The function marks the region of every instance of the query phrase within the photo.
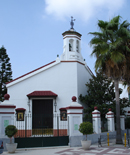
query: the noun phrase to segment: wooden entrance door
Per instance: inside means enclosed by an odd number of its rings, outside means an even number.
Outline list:
[[[53,100],[51,99],[35,99],[37,100],[33,100],[32,109],[32,125],[33,133],[32,132],[33,135],[46,134],[44,135],[50,134],[48,135],[53,134]]]

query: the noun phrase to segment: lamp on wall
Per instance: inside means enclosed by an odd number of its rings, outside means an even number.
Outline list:
[[[29,114],[31,112],[30,109],[30,99],[28,99],[28,103],[27,104],[29,107]]]
[[[56,97],[55,100],[54,104],[55,108],[55,112],[57,112],[56,109],[57,104],[56,101]]]

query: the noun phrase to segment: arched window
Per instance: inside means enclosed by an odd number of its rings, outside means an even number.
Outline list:
[[[69,42],[69,51],[73,51],[73,39],[70,39]]]
[[[76,51],[79,52],[79,41],[77,39],[76,44]]]

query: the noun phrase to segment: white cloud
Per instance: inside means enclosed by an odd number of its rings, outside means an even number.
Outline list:
[[[98,14],[102,14],[104,11],[107,15],[111,15],[117,11],[122,7],[125,2],[125,0],[45,0],[46,8],[45,6],[45,11],[47,15],[52,15],[56,17],[58,19],[63,20],[67,17],[73,16],[77,18],[77,17],[82,19],[83,21],[87,21],[93,17],[93,16],[97,16]]]

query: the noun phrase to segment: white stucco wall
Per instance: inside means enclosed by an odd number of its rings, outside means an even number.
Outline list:
[[[79,97],[81,93],[84,97],[87,93],[87,90],[86,83],[90,81],[88,80],[93,77],[91,75],[88,71],[87,66],[86,67],[84,66],[83,68],[83,65],[79,63],[77,65],[77,71],[78,69],[77,76],[77,82],[78,88],[77,97]],[[78,102],[81,103],[79,99],[78,98]],[[84,103],[83,106],[85,106]]]
[[[16,108],[24,108],[27,110],[29,110],[29,108],[27,104],[28,102],[28,98],[26,95],[34,91],[45,91],[49,90],[57,94],[58,95],[57,100],[57,111],[59,111],[59,108],[68,106],[70,104],[72,96],[76,96],[78,98],[80,94],[85,94],[87,89],[85,85],[88,80],[89,77],[90,79],[90,75],[84,65],[77,62],[61,62],[56,65],[33,76],[17,83],[14,80],[15,84],[14,85],[10,85],[10,84],[7,85],[8,93],[9,95],[10,93],[10,102],[12,102],[15,106],[16,104]],[[55,109],[54,106],[53,109]]]

